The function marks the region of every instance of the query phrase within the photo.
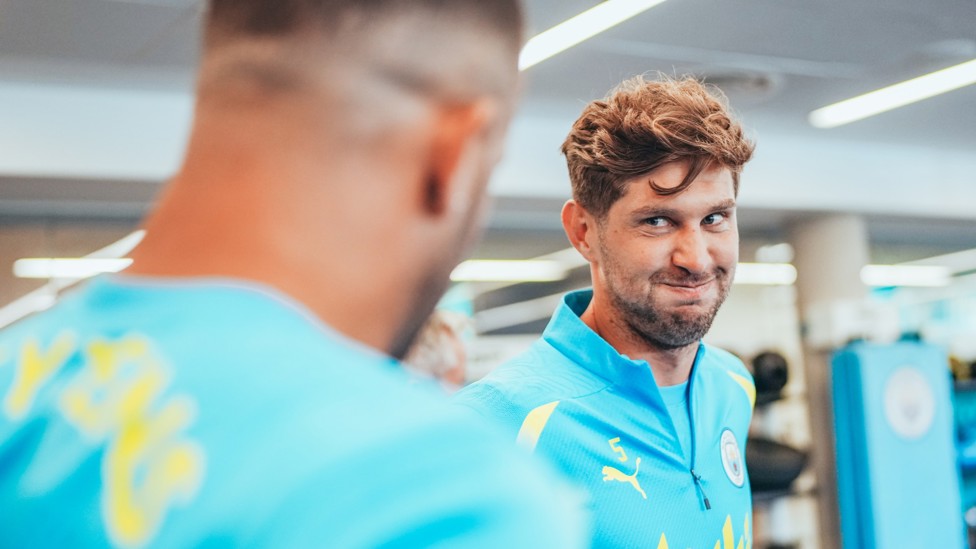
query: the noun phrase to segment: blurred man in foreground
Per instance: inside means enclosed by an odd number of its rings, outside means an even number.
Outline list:
[[[582,522],[551,495],[545,473],[445,406],[434,391],[409,386],[392,357],[401,358],[442,293],[452,269],[476,234],[488,175],[499,156],[516,86],[521,17],[516,1],[444,0],[215,0],[209,4],[193,129],[184,162],[145,225],[147,232],[126,272],[85,283],[50,310],[0,333],[0,529],[3,545],[26,547],[142,546],[415,547],[442,544],[464,547],[577,546]]]
[[[549,457],[590,492],[595,521],[595,547],[749,547],[751,543],[751,498],[742,457],[756,392],[749,374],[739,359],[701,342],[729,291],[738,259],[736,208],[739,172],[754,150],[720,96],[693,79],[650,81],[638,78],[622,84],[607,100],[589,103],[563,144],[574,196],[562,209],[562,223],[571,243],[591,265],[593,289],[568,294],[540,339],[530,350],[459,394],[458,401],[510,425],[511,436],[522,445]]]

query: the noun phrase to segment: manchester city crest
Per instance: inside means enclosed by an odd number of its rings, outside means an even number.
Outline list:
[[[743,487],[745,475],[744,465],[740,449],[734,435],[731,430],[725,429],[721,436],[720,448],[722,461],[725,472],[731,482],[738,487]]]

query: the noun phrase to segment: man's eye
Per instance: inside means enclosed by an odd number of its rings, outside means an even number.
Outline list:
[[[726,219],[726,215],[722,213],[714,213],[707,216],[703,219],[703,225],[712,225],[720,223]]]
[[[667,219],[663,217],[653,217],[645,220],[644,224],[654,227],[664,227],[667,223]]]

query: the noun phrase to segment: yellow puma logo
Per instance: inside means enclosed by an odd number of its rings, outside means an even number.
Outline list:
[[[648,499],[644,491],[640,486],[636,476],[639,470],[641,459],[639,456],[636,460],[636,468],[633,474],[630,475],[626,475],[615,467],[609,466],[605,466],[602,468],[603,480],[605,482],[612,480],[629,483],[641,494],[644,499]]]

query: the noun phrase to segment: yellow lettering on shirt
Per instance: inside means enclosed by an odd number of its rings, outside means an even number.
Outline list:
[[[615,438],[608,440],[608,442],[613,452],[620,454],[619,461],[626,462],[628,458],[623,448],[619,445],[620,437],[615,437]]]
[[[148,343],[138,337],[129,337],[116,341],[95,340],[86,346],[86,367],[61,394],[60,404],[63,415],[92,441],[109,440],[103,459],[102,470],[103,480],[102,513],[110,538],[117,544],[129,547],[139,546],[149,541],[158,530],[172,504],[189,502],[203,481],[204,453],[199,446],[181,435],[194,421],[195,407],[191,400],[179,395],[164,399],[163,394],[170,380],[166,368],[153,354]]]
[[[127,411],[122,408],[127,404],[131,409],[134,402],[150,402],[163,388],[165,381],[162,367],[151,356],[146,343],[140,339],[131,337],[114,342],[95,340],[86,346],[86,367],[62,394],[60,400],[62,414],[92,440],[100,440],[116,429],[123,420]]]
[[[30,409],[39,391],[68,360],[76,349],[75,336],[70,332],[62,332],[46,350],[42,350],[37,340],[28,340],[20,350],[20,356],[12,385],[3,402],[4,412],[10,420],[22,419]]]
[[[192,404],[184,399],[175,398],[169,401],[164,409],[153,415],[147,410],[131,410],[117,437],[111,442],[105,457],[105,490],[103,506],[110,535],[124,545],[133,546],[146,542],[158,528],[172,503],[188,501],[194,496],[201,482],[203,473],[203,452],[196,444],[178,439],[179,433],[191,424],[194,414]],[[139,478],[140,468],[144,475]]]
[[[727,515],[722,530],[722,539],[715,542],[714,549],[751,549],[751,532],[749,524],[749,516],[747,513],[744,520],[744,528],[742,536],[739,537],[737,545],[735,542],[731,515]]]
[[[725,549],[734,549],[733,533],[733,529],[731,520],[731,516],[727,516],[725,523],[723,527],[723,537],[724,545]]]
[[[749,514],[747,512],[744,519],[744,528],[742,536],[739,537],[737,545],[733,546],[734,540],[734,533],[732,523],[731,515],[727,515],[722,530],[722,538],[715,542],[713,549],[752,549],[750,522]],[[662,533],[657,549],[668,549],[668,545],[665,534]]]

